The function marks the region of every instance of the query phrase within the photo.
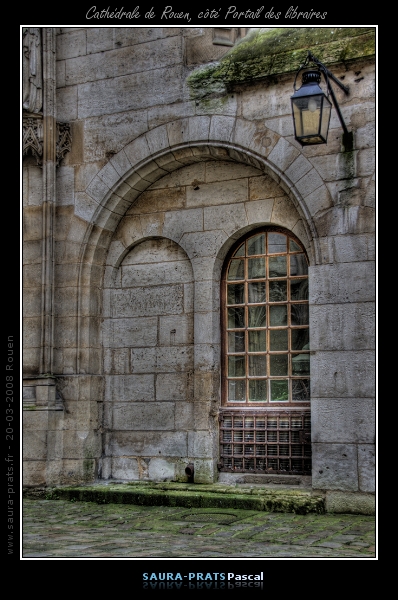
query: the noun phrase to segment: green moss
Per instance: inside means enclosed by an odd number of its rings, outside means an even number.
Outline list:
[[[87,483],[92,482],[94,479],[95,466],[96,461],[93,457],[94,452],[89,443],[84,449],[83,470],[83,481]]]
[[[60,487],[52,492],[60,498],[72,501],[91,502],[99,504],[132,504],[142,506],[165,506],[174,507],[220,509],[234,509],[279,512],[292,512],[298,514],[325,513],[324,496],[296,490],[273,490],[265,488],[244,489],[218,485],[191,485],[172,483],[154,483],[132,482],[132,484],[68,487]]]
[[[295,71],[304,63],[309,49],[322,62],[327,65],[375,55],[375,28],[309,28],[276,28],[266,31],[259,29],[252,32],[224,56],[218,64],[196,69],[188,78],[192,98],[202,100],[211,96],[220,96],[232,91],[234,86]]]

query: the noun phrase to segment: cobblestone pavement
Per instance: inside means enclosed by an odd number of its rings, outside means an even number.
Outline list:
[[[23,504],[23,549],[22,558],[64,557],[71,558],[189,558],[314,558],[375,558],[375,517],[361,515],[272,513],[247,510],[202,508],[192,509],[177,507],[123,505],[61,500],[24,499]]]

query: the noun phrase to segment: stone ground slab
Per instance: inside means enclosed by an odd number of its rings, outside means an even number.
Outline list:
[[[365,515],[327,514],[311,513],[305,514],[285,513],[229,508],[192,508],[173,506],[143,506],[128,504],[102,504],[61,499],[56,500],[25,498],[23,502],[23,559],[54,558],[161,558],[165,559],[184,558],[206,559],[211,558],[252,558],[313,558],[322,559],[339,558],[376,559],[375,540],[375,517]],[[152,570],[164,570],[154,566]]]

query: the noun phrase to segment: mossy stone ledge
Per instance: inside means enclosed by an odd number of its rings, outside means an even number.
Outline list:
[[[187,79],[193,99],[198,99],[230,93],[237,86],[297,71],[304,62],[309,49],[322,62],[326,65],[345,63],[358,59],[375,55],[375,28],[354,28],[334,27],[310,28],[294,28],[254,29],[234,47],[217,63],[198,68],[191,73]]]

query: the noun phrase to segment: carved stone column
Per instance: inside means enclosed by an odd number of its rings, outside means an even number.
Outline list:
[[[43,192],[42,203],[42,247],[40,356],[38,375],[29,377],[24,383],[24,405],[46,406],[48,409],[60,404],[55,389],[55,379],[53,375],[54,275],[54,232],[56,197],[56,167],[64,156],[71,148],[70,124],[56,121],[56,36],[54,28],[24,28],[23,38],[23,156],[32,154],[42,169]],[[34,380],[38,386],[36,392],[33,384]]]
[[[43,214],[42,256],[42,302],[41,349],[40,370],[42,374],[52,375],[53,371],[53,322],[54,286],[54,266],[53,245],[56,193],[56,112],[55,46],[56,42],[54,28],[42,28],[43,57],[43,148],[42,157],[43,179],[43,202],[42,206]]]

